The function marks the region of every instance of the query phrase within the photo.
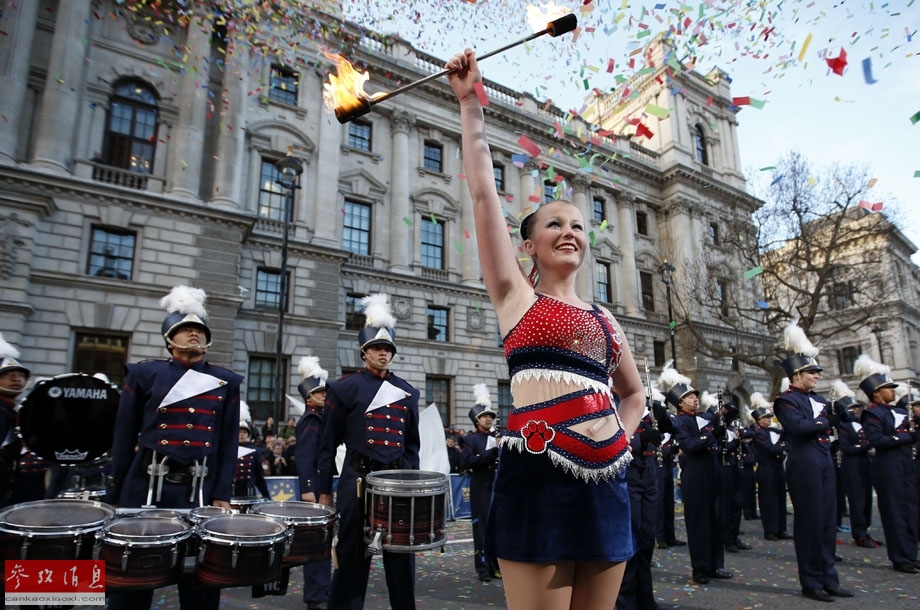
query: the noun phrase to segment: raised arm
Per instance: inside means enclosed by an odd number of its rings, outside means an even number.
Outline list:
[[[525,278],[517,259],[513,243],[508,233],[499,197],[495,185],[491,154],[486,135],[483,111],[476,89],[476,83],[481,83],[482,78],[473,52],[469,49],[448,60],[446,67],[453,71],[447,76],[460,104],[463,160],[467,183],[472,198],[479,255],[485,286],[498,315],[502,333],[511,329],[507,324],[516,322],[522,305],[526,309],[533,300],[533,288]]]

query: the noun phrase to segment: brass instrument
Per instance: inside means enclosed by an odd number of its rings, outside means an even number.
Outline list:
[[[652,422],[652,426],[655,431],[660,433],[657,419],[654,412],[653,406],[652,389],[647,358],[644,358],[644,365],[646,380],[648,407]],[[663,467],[663,454],[660,439],[656,446],[656,460],[659,468]]]
[[[842,467],[843,455],[840,445],[839,426],[832,426],[831,429],[834,437],[837,443],[836,453],[832,454],[838,468]],[[830,409],[832,413],[835,409],[836,397],[836,388],[832,385],[832,390],[830,398]],[[833,452],[833,443],[831,446]]]
[[[911,437],[911,459],[916,461],[917,455],[916,424],[916,417],[913,412],[913,407],[909,400],[907,408],[907,412],[909,420],[908,426]]]
[[[728,432],[723,411],[723,393],[721,387],[717,387],[717,409],[719,426],[723,430],[721,439],[722,445],[721,449],[722,463],[723,466],[727,465],[728,461],[728,457],[727,453],[728,449]]]

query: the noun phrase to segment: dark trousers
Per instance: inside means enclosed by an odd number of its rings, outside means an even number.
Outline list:
[[[333,610],[358,610],[363,609],[372,558],[367,552],[367,545],[364,539],[363,501],[356,498],[356,472],[346,466],[337,488],[337,508],[340,514],[338,543],[335,547],[339,565],[333,574],[328,609]],[[382,557],[390,604],[393,610],[415,610],[415,553],[398,553],[383,551]]]
[[[836,469],[830,454],[809,447],[790,451],[787,461],[787,482],[794,509],[794,542],[800,583],[803,588],[822,588],[839,586],[839,578],[835,567],[837,506]]]
[[[916,463],[907,452],[899,449],[877,452],[871,464],[871,474],[876,493],[880,516],[885,536],[886,547],[889,559],[894,563],[909,563],[917,560],[918,544],[917,522],[918,502]]]
[[[759,462],[757,472],[758,497],[764,534],[777,534],[786,532],[787,528],[786,505],[786,485],[782,462],[777,460]]]
[[[842,460],[839,466],[836,457],[834,457],[834,463],[836,486],[836,497],[837,513],[836,524],[838,527],[842,525],[844,516],[847,512],[847,502],[845,486],[843,479]],[[832,453],[832,456],[836,454]]]
[[[692,569],[707,572],[713,572],[724,567],[724,548],[722,542],[719,467],[714,455],[688,456],[681,477],[681,488],[683,497],[688,546]]]
[[[872,510],[872,488],[870,476],[870,459],[866,453],[851,455],[845,455],[841,469],[843,474],[844,486],[849,506],[851,532],[854,540],[866,537],[871,526]]]
[[[723,544],[732,545],[736,543],[739,536],[743,502],[742,477],[736,461],[730,459],[727,464],[720,465],[722,498],[722,522]]]
[[[331,585],[331,558],[326,558],[304,564],[302,569],[304,585],[303,590],[303,600],[305,604],[312,605],[317,605],[321,603],[327,603],[329,598]]]
[[[486,553],[486,536],[490,503],[495,474],[493,470],[474,472],[470,475],[470,504],[472,528],[474,547],[474,566],[478,576],[488,576],[498,571],[497,560]]]
[[[746,463],[742,471],[742,490],[743,512],[744,517],[748,519],[752,519],[756,518],[757,512],[757,497],[755,463]]]
[[[179,603],[180,608],[184,610],[217,610],[220,604],[220,588],[200,588],[194,583],[192,575],[187,575],[181,580],[178,587]],[[113,593],[107,594],[108,610],[139,610],[151,608],[154,590]]]
[[[616,610],[654,610],[658,607],[654,599],[653,581],[651,573],[651,566],[657,528],[657,520],[660,504],[658,500],[658,469],[655,456],[641,456],[636,458],[627,471],[627,483],[630,496],[632,529],[635,542],[636,554],[627,561],[623,579],[616,604]]]
[[[657,542],[664,544],[673,543],[676,539],[675,529],[674,470],[673,458],[664,458],[662,467],[658,471],[658,500],[659,511],[657,521],[658,525],[656,534]]]

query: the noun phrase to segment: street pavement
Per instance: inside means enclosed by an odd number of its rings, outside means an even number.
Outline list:
[[[770,542],[763,539],[759,521],[744,521],[741,528],[747,532],[742,538],[753,546],[752,550],[726,555],[725,567],[735,573],[734,579],[703,586],[693,584],[687,547],[675,547],[655,551],[656,566],[653,571],[657,600],[662,609],[778,609],[787,610],[821,607],[842,609],[891,608],[920,608],[920,576],[892,571],[884,548],[866,549],[854,546],[849,533],[838,533],[838,552],[843,558],[838,567],[842,587],[853,590],[857,597],[826,604],[804,598],[800,592],[792,540]],[[418,554],[416,595],[418,610],[476,610],[506,608],[501,580],[483,584],[476,579],[473,563],[469,520],[448,523],[448,541],[443,552],[433,551]],[[299,569],[294,569],[287,595],[253,599],[249,588],[224,589],[221,608],[258,610],[263,608],[302,609],[302,577]],[[389,608],[382,564],[379,557],[373,560],[365,609],[370,610],[385,610]],[[160,589],[154,597],[154,608],[169,610],[179,609],[175,587]],[[679,537],[686,539],[680,514],[677,523]],[[874,526],[873,537],[881,539],[881,527]]]

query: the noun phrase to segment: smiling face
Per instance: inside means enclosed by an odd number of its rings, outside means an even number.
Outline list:
[[[577,269],[584,260],[587,247],[587,240],[582,214],[576,205],[565,201],[555,201],[541,206],[529,221],[529,238],[524,241],[524,251],[534,259],[541,268],[557,267]]]

